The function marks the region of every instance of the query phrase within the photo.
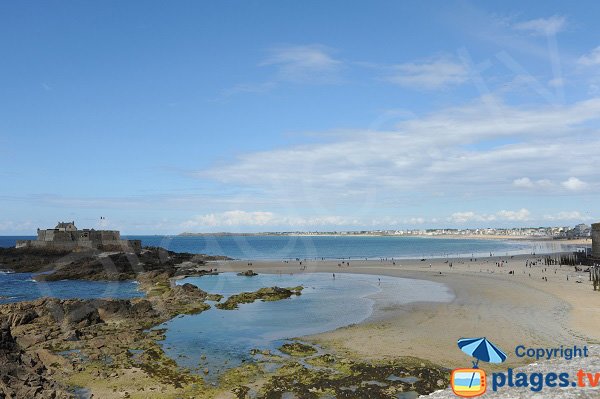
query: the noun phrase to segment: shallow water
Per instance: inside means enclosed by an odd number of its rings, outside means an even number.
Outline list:
[[[158,327],[167,329],[166,338],[162,343],[165,352],[182,366],[198,371],[209,368],[209,379],[219,372],[251,360],[250,350],[255,348],[275,351],[286,339],[324,332],[363,321],[372,314],[374,302],[369,296],[384,292],[388,298],[393,297],[396,304],[418,301],[449,301],[454,297],[445,285],[434,282],[390,277],[350,274],[337,274],[335,280],[330,273],[321,273],[273,275],[265,274],[252,277],[242,277],[229,272],[214,276],[192,277],[181,280],[177,284],[191,283],[208,292],[221,294],[226,297],[237,293],[255,291],[262,287],[278,286],[283,287],[304,286],[303,295],[275,302],[257,302],[241,305],[235,310],[221,310],[214,307],[200,314],[180,316]]]
[[[118,282],[96,281],[70,280],[46,282],[47,281],[38,282],[33,279],[34,274],[28,273],[12,273],[0,271],[0,304],[14,302],[33,300],[42,297],[53,297],[62,299],[75,298],[85,299],[98,298],[128,298],[144,296],[144,293],[137,289],[138,283],[130,281]]]

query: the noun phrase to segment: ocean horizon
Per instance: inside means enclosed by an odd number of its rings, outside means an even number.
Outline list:
[[[174,236],[170,235],[129,235],[122,238],[141,240],[143,246],[161,247],[176,252],[184,252],[228,257],[241,260],[331,259],[375,259],[390,258],[399,259],[507,256],[536,253],[541,254],[567,251],[572,249],[569,244],[553,241],[536,241],[489,239],[388,236],[286,235],[231,235]],[[13,247],[18,239],[36,239],[32,236],[0,236],[0,247]]]

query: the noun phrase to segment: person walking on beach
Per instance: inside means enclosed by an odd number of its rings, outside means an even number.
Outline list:
[[[335,281],[335,273],[333,273],[333,278]]]

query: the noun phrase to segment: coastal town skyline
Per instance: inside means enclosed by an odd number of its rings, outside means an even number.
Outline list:
[[[326,231],[322,230],[308,231],[265,231],[254,233],[221,232],[203,233],[184,232],[179,234],[183,236],[206,235],[229,235],[244,234],[267,235],[339,235],[343,236],[360,235],[410,236],[502,236],[544,238],[587,238],[591,237],[591,225],[580,224],[575,226],[518,227],[512,228],[441,228],[415,229],[362,230],[338,230]]]
[[[125,234],[177,234],[184,232],[336,231],[486,227],[571,226],[600,221],[600,176],[594,161],[600,151],[600,32],[594,17],[600,10],[600,4],[589,1],[575,7],[552,0],[541,8],[514,1],[482,3],[455,1],[424,7],[417,3],[382,1],[377,8],[337,1],[313,3],[311,7],[255,2],[199,3],[183,1],[166,10],[158,3],[131,2],[38,4],[10,3],[0,4],[0,42],[10,56],[3,62],[0,129],[0,235],[28,235],[38,227],[55,225],[57,218],[74,219],[91,228],[120,230]]]

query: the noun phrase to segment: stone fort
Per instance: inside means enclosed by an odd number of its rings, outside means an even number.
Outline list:
[[[59,222],[54,229],[37,229],[37,240],[18,240],[16,244],[16,248],[36,248],[54,250],[71,250],[79,248],[84,249],[96,249],[108,251],[132,251],[137,252],[141,251],[141,240],[121,240],[120,231],[87,229],[78,230],[73,220],[72,222]]]

